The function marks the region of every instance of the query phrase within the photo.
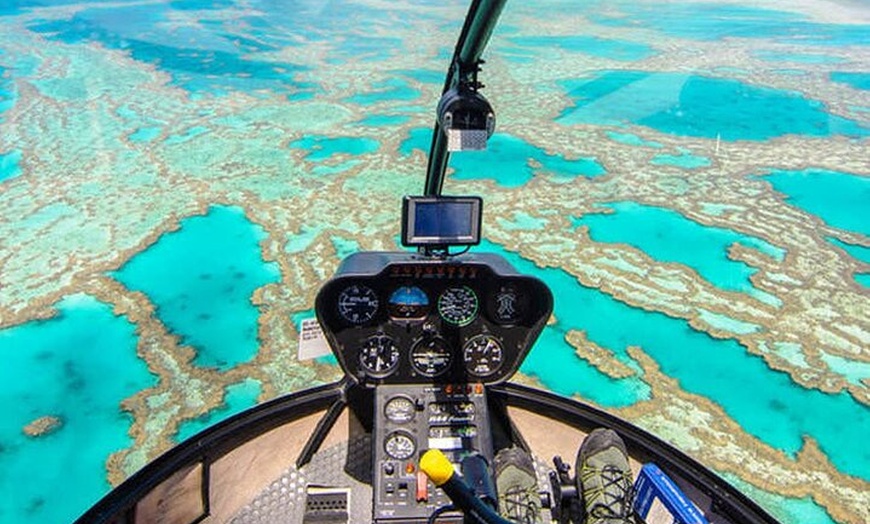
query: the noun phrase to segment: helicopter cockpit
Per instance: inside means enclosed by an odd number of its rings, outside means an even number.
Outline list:
[[[457,469],[464,458],[475,453],[492,462],[494,445],[486,394],[487,387],[507,380],[515,373],[551,314],[553,302],[550,290],[538,279],[517,273],[505,259],[492,254],[448,256],[450,246],[478,243],[481,199],[462,197],[406,198],[403,208],[403,243],[423,248],[424,253],[357,253],[344,260],[333,279],[325,284],[316,298],[316,312],[325,334],[346,377],[365,388],[374,389],[372,446],[373,518],[377,521],[425,522],[434,511],[450,502],[419,468],[419,458],[426,449],[440,449]]]

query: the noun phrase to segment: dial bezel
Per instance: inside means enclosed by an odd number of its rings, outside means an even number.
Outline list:
[[[418,374],[428,378],[434,378],[442,375],[450,369],[453,363],[453,356],[449,345],[443,337],[437,336],[432,337],[424,337],[414,343],[409,353],[409,357],[412,369]],[[439,342],[443,351],[439,353],[444,355],[446,359],[446,363],[439,369],[432,373],[422,370],[417,364],[415,357],[421,347],[432,342]]]
[[[467,340],[463,346],[463,361],[466,371],[471,375],[481,378],[487,378],[497,373],[501,368],[505,359],[505,351],[503,342],[496,337],[488,333],[481,333]],[[476,372],[469,362],[469,352],[474,350],[474,347],[481,341],[494,342],[498,349],[498,359],[495,367],[490,368],[486,373],[482,373]]]
[[[347,323],[358,326],[366,324],[372,321],[377,315],[381,307],[381,301],[376,292],[370,287],[363,284],[356,283],[345,287],[338,295],[336,299],[336,310],[340,318]],[[350,298],[350,293],[352,289],[357,289],[357,295],[367,295],[374,299],[374,308],[362,318],[358,319],[350,317],[350,313],[347,306],[343,306],[343,301],[344,297]]]
[[[398,430],[390,433],[385,437],[383,445],[385,454],[394,460],[406,460],[414,456],[417,450],[417,444],[415,439],[408,431]],[[397,456],[391,453],[389,449],[389,443],[398,437],[403,437],[409,440],[411,444],[411,452],[406,456]]]
[[[365,340],[358,350],[358,361],[361,368],[365,371],[367,375],[376,378],[384,378],[392,374],[398,367],[400,359],[400,352],[398,347],[393,338],[388,335],[382,333],[378,333],[367,338]],[[363,351],[370,343],[383,340],[387,340],[391,347],[391,363],[385,370],[381,371],[375,370],[369,367],[364,361],[363,356]]]
[[[443,321],[450,325],[461,327],[469,325],[478,317],[480,308],[480,300],[474,290],[468,286],[464,285],[460,286],[453,286],[446,289],[439,295],[437,303],[437,308],[439,315]],[[453,296],[459,293],[463,293],[467,295],[464,299],[468,301],[462,306],[472,305],[473,311],[458,319],[452,317],[444,311],[445,307],[444,303],[448,296]]]

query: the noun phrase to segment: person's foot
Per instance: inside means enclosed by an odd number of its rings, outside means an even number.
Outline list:
[[[599,428],[594,430],[588,435],[579,449],[576,463],[577,487],[582,496],[586,512],[586,524],[615,524],[634,523],[632,505],[632,472],[629,466],[627,453],[623,440],[611,429]]]
[[[517,447],[503,449],[497,453],[493,461],[496,489],[498,493],[498,502],[500,515],[519,524],[532,524],[540,522],[540,498],[537,487],[537,478],[533,462],[529,453]]]

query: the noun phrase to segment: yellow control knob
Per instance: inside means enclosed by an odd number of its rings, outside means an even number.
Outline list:
[[[419,465],[420,469],[424,472],[435,485],[440,487],[452,477],[455,471],[453,466],[444,454],[439,449],[430,449],[422,455]]]

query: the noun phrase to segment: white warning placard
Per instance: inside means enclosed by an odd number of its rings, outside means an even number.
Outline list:
[[[299,361],[308,360],[332,354],[320,325],[316,318],[302,319],[299,326],[298,351],[297,357]]]

